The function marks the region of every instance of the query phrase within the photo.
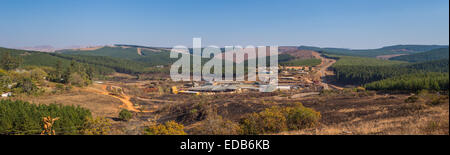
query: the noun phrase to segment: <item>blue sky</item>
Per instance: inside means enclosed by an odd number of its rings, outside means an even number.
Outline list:
[[[2,0],[0,4],[0,47],[21,47],[26,46],[49,45],[56,47],[65,47],[75,45],[102,45],[119,43],[171,47],[175,45],[192,46],[192,37],[202,37],[204,45],[214,45],[218,46],[231,45],[307,45],[325,47],[364,48],[377,48],[383,46],[398,44],[449,44],[449,0],[276,0],[142,0]]]

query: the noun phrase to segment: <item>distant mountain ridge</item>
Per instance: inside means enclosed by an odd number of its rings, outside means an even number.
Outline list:
[[[303,50],[311,50],[318,51],[331,54],[343,55],[352,56],[373,57],[376,57],[382,55],[404,54],[412,54],[424,52],[429,51],[435,49],[446,48],[450,47],[447,45],[396,45],[392,46],[388,46],[376,49],[357,49],[335,48],[323,48],[311,46],[299,46],[298,49]]]
[[[16,49],[24,50],[33,51],[48,52],[53,52],[57,50],[57,49],[52,46],[48,45],[43,45],[39,46],[35,46],[25,47],[20,47]]]
[[[159,65],[168,65],[177,60],[169,58],[171,48],[155,47],[124,44],[115,44],[110,46],[106,46],[85,50],[76,49],[74,50],[59,50],[55,52],[60,53],[74,55],[106,56],[141,62],[148,67]],[[334,48],[323,48],[311,46],[279,46],[280,54],[287,54],[296,57],[308,58],[318,57],[313,54],[316,52],[338,55],[366,57],[375,57],[385,55],[392,55],[396,56],[401,55],[407,55],[424,52],[435,49],[444,48],[448,48],[448,45],[396,45],[392,46],[388,46],[376,49],[356,49]],[[189,54],[192,54],[193,49],[189,47]],[[221,51],[225,51],[222,47]]]

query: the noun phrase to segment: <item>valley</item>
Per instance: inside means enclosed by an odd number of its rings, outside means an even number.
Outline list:
[[[4,92],[11,91],[13,96],[1,99],[5,101],[24,101],[34,105],[46,105],[77,106],[89,110],[93,118],[104,118],[109,132],[96,134],[190,134],[194,135],[241,134],[273,134],[290,135],[294,134],[333,135],[359,135],[448,134],[448,60],[435,60],[418,63],[402,61],[381,60],[374,58],[331,54],[323,51],[299,50],[292,47],[283,48],[283,57],[280,61],[279,90],[269,93],[255,91],[259,84],[249,81],[238,83],[226,83],[215,82],[210,85],[206,82],[173,82],[167,72],[171,61],[166,62],[161,66],[152,66],[145,62],[167,54],[162,51],[155,53],[135,47],[121,47],[96,48],[55,53],[45,53],[7,49],[0,52],[11,53],[12,57],[24,58],[28,59],[25,64],[17,66],[24,71],[18,72],[14,70],[4,71],[3,78],[18,77],[12,82],[13,88],[3,87]],[[31,81],[36,91],[30,94],[27,87],[17,84],[27,78],[36,79]],[[403,82],[392,87],[391,83],[407,74],[410,84]],[[38,57],[27,57],[29,54],[53,59],[46,62],[35,63]],[[37,80],[35,72],[41,69],[46,80]],[[173,133],[157,130],[162,126],[169,127],[173,127]],[[56,133],[66,133],[66,127],[56,128]],[[307,117],[295,116],[294,112],[309,113]],[[414,85],[418,80],[431,81],[425,84],[419,83],[420,87]],[[0,130],[5,135],[10,130],[18,132],[22,129]],[[71,132],[80,134],[89,128]],[[139,71],[131,66],[142,66]],[[264,125],[263,121],[273,121]],[[54,61],[62,63],[60,67]],[[62,80],[52,77],[64,77]],[[117,48],[110,53],[110,48]],[[11,56],[3,55],[2,59]],[[305,122],[299,124],[300,119]],[[115,64],[110,61],[120,62]]]

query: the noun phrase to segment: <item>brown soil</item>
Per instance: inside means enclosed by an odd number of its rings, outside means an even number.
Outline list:
[[[310,50],[288,50],[281,53],[284,54],[288,54],[294,57],[301,59],[308,59],[315,58],[319,59],[320,58],[320,54],[318,52]]]

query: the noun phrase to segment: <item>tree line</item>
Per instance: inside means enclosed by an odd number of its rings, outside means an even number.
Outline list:
[[[366,88],[370,90],[403,90],[410,91],[431,90],[438,91],[442,90],[447,91],[449,90],[449,73],[441,73],[427,72],[429,73],[424,73],[408,74],[382,80],[370,83],[365,85]]]
[[[366,85],[368,88],[378,90],[384,88],[388,89],[413,90],[420,88],[433,89],[438,89],[436,88],[444,89],[448,88],[448,81],[443,80],[444,75],[437,75],[433,72],[443,73],[447,73],[447,77],[448,79],[449,65],[449,60],[445,59],[418,63],[404,63],[392,62],[384,60],[368,60],[372,58],[344,57],[337,57],[340,59],[332,67],[336,75],[336,79],[339,83],[355,85]],[[420,82],[424,86],[412,86],[415,85],[419,85]],[[436,79],[432,76],[437,76]]]
[[[0,134],[19,134],[23,135],[34,134],[40,134],[43,128],[43,117],[51,116],[53,118],[59,117],[60,119],[53,124],[53,128],[57,134],[80,134],[80,131],[83,129],[87,119],[91,117],[91,112],[88,110],[80,107],[70,106],[65,106],[53,104],[47,105],[36,105],[21,101],[1,100],[0,103]]]

